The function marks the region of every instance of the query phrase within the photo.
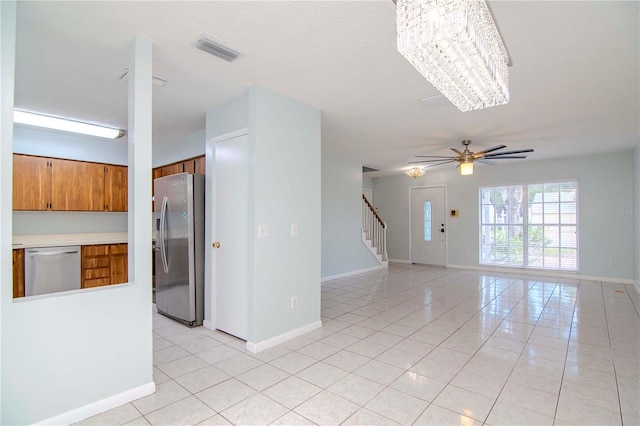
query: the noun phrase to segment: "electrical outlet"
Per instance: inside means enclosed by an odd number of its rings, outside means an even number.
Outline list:
[[[291,224],[291,237],[297,237],[298,235],[298,225],[296,224]]]
[[[290,301],[291,309],[296,309],[298,306],[298,300],[297,296],[292,296]]]
[[[617,265],[617,264],[616,260],[610,260],[610,266],[611,268],[615,268]]]

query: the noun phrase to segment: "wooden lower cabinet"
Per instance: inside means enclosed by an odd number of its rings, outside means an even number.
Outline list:
[[[13,249],[13,298],[25,297],[25,277],[24,254],[24,249]]]
[[[116,244],[110,245],[110,284],[119,284],[128,282],[128,245],[126,244]]]
[[[82,246],[81,263],[81,288],[88,288],[115,284],[126,283],[128,280],[128,274],[127,267],[128,263],[127,250],[127,244],[112,244],[108,245],[92,245]]]

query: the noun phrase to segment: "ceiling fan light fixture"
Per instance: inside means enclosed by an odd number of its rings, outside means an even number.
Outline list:
[[[469,111],[509,103],[508,79],[511,62],[510,58],[486,0],[397,0],[397,47],[399,52],[430,82],[461,111]]]
[[[470,162],[461,162],[460,165],[460,174],[464,176],[467,175],[472,175],[473,173],[473,161],[468,161]]]
[[[14,112],[14,123],[22,124],[51,129],[64,131],[111,139],[115,139],[124,136],[125,130],[111,128],[99,125],[40,114],[15,109]]]
[[[405,171],[405,174],[415,179],[424,175],[426,171],[426,167],[411,167],[411,168]]]

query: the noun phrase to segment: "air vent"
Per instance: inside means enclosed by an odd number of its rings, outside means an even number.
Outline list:
[[[194,46],[203,51],[210,54],[220,58],[226,61],[230,62],[236,59],[240,56],[240,53],[230,48],[223,45],[214,39],[207,35],[203,34],[199,39],[194,45]]]

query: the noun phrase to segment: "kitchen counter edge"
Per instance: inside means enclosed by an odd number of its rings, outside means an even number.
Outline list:
[[[12,243],[13,249],[41,247],[48,247],[84,245],[113,244],[124,243],[128,242],[128,232],[117,232],[115,233],[93,233],[71,234],[50,234],[28,235],[14,235]]]

